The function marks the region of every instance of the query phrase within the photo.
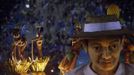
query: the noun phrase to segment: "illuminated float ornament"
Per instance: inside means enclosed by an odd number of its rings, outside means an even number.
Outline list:
[[[66,55],[61,61],[58,67],[60,70],[62,74],[63,75],[67,72],[72,71],[70,70],[74,69],[76,63],[77,57],[77,55],[74,55],[71,59],[70,61]]]
[[[10,67],[9,67],[11,72],[20,74],[23,73],[27,73],[27,71],[28,71],[31,64],[32,63],[27,60],[28,59],[22,60],[17,60],[13,58],[11,59],[9,59],[9,61]]]
[[[36,38],[32,40],[32,44],[30,45],[32,45],[31,50],[32,48],[31,53],[31,59],[30,56],[27,60],[27,58],[24,58],[24,51],[27,45],[27,40],[24,38],[20,37],[19,29],[14,29],[13,33],[14,41],[12,47],[13,48],[12,52],[12,56],[9,60],[9,67],[11,72],[14,73],[22,74],[23,75],[25,73],[27,73],[28,69],[29,71],[31,66],[31,70],[34,72],[43,72],[45,70],[46,66],[50,59],[50,58],[51,57],[47,56],[44,58],[43,59],[42,52],[42,40],[43,42],[42,35],[39,33],[36,37]],[[33,47],[33,43],[36,42],[36,44],[38,51],[38,57],[34,58],[36,59],[34,61]]]
[[[46,73],[42,72],[33,72],[29,75],[46,75]]]
[[[12,73],[16,73],[20,74],[23,73],[27,73],[27,71],[28,71],[31,64],[31,62],[30,61],[26,61],[28,60],[23,58],[25,56],[23,54],[25,49],[27,45],[27,41],[23,38],[20,37],[20,33],[18,28],[15,28],[13,31],[12,35],[13,35],[14,40],[12,46],[12,50],[13,48],[12,52],[12,56],[9,60],[9,63],[10,67],[9,65],[10,70]],[[18,54],[20,55],[17,55]]]
[[[77,59],[79,54],[79,51],[81,47],[81,44],[78,42],[81,40],[77,39],[73,39],[72,42],[72,47],[71,51],[67,53],[61,61],[58,67],[59,68],[62,75],[65,75],[65,73],[70,71],[75,68]]]
[[[50,59],[50,57],[46,57],[41,59],[37,58],[34,60],[33,61],[32,66],[31,64],[32,71],[37,72],[43,72],[45,69]]]
[[[41,33],[43,30],[44,29],[40,26],[37,27],[38,31],[38,34],[37,34],[35,39],[32,40],[31,55],[31,59],[32,58],[31,62],[32,62],[31,66],[31,70],[35,72],[43,72],[45,70],[46,66],[48,63],[50,59],[50,57],[49,56],[45,56],[43,59],[42,51],[42,47],[43,41],[42,37],[43,38],[41,34]],[[33,52],[34,54],[33,50],[34,52],[33,47],[33,43],[36,42],[36,44],[38,51],[38,58],[37,56],[34,60],[34,55]]]
[[[120,13],[121,9],[119,8],[120,7],[115,4],[111,4],[110,6],[109,4],[107,11],[107,15],[115,15],[118,19],[120,17]]]
[[[134,51],[134,45],[133,44],[129,44],[131,45],[128,45],[128,50],[133,51]]]
[[[132,64],[134,64],[134,45],[133,44],[129,44],[128,46],[129,54],[129,62]]]

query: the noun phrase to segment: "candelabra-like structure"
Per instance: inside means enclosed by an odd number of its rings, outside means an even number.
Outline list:
[[[50,57],[46,57],[41,59],[37,58],[33,61],[32,66],[31,64],[32,71],[37,72],[43,72],[45,69],[49,60],[50,60]]]
[[[25,58],[24,54],[25,56],[25,53],[24,52],[27,45],[27,40],[23,37],[21,37],[20,32],[18,28],[15,28],[13,31],[13,38],[12,51],[11,58],[9,58],[9,68],[11,72],[12,73],[16,73],[21,75],[22,73],[22,75],[27,74],[28,70],[30,72],[35,72],[35,74],[39,72],[44,72],[44,71],[46,67],[48,62],[49,62],[50,58],[49,56],[43,57],[42,50],[43,39],[41,38],[43,38],[41,34],[39,32],[37,35],[35,39],[32,39],[31,44],[32,45],[31,48],[31,57]],[[36,58],[34,55],[34,43],[36,44],[38,55]],[[46,74],[44,73],[43,73],[44,75]]]
[[[12,55],[10,56],[12,56],[9,60],[9,64],[10,66],[9,67],[10,71],[16,73],[20,74],[23,73],[27,73],[27,71],[28,71],[31,64],[31,62],[24,58],[24,51],[27,45],[27,43],[26,39],[21,37],[19,31],[19,29],[17,28],[13,30],[13,36],[14,40],[13,41],[12,47],[13,51],[12,49]]]
[[[35,39],[32,40],[32,44],[31,55],[32,60],[30,61],[32,62],[31,66],[31,70],[35,72],[40,72],[38,71],[43,72],[45,70],[46,66],[50,59],[50,57],[49,56],[43,57],[42,53],[42,49],[43,39],[41,33],[40,32],[37,34]],[[34,49],[33,51],[34,47],[33,43],[34,45],[34,43],[35,41],[38,51],[38,56],[37,58],[36,56],[34,60]],[[39,27],[39,31],[40,31],[41,27]]]
[[[26,60],[17,60],[13,58],[11,59],[9,59],[9,61],[10,67],[9,67],[11,72],[14,73],[20,74],[24,73],[28,73],[26,72],[28,71],[31,64],[31,62],[29,62],[29,61],[25,59]]]

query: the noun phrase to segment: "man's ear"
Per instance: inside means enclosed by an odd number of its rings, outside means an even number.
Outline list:
[[[83,40],[82,42],[81,40],[81,44],[83,48],[87,53],[88,49],[88,44],[87,40]]]
[[[123,36],[121,40],[121,42],[122,46],[126,45],[124,44],[128,42],[128,38],[127,40],[126,36]]]
[[[128,39],[127,41],[126,36],[123,36],[121,39],[122,50],[124,47],[126,42],[128,42]]]

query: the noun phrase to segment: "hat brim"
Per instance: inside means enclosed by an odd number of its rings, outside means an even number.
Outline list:
[[[126,30],[107,30],[109,31],[104,31],[90,32],[79,32],[79,33],[74,35],[73,38],[77,38],[86,39],[90,39],[98,37],[102,37],[111,36],[119,36],[128,35],[132,35],[133,33],[133,32]]]

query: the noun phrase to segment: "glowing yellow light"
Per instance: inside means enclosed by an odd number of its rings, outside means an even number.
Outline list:
[[[21,60],[17,60],[13,58],[11,59],[9,59],[10,69],[12,71],[18,73],[26,73],[28,71],[31,64],[32,63],[26,60],[28,59]]]
[[[48,62],[49,62],[50,58],[51,57],[47,57],[44,59],[40,59],[36,58],[33,62],[33,64],[31,66],[33,71],[44,71]]]
[[[46,75],[45,72],[34,72],[29,75]]]
[[[116,4],[112,4],[108,7],[107,11],[107,15],[116,15],[118,19],[120,16],[120,11],[121,11],[119,7],[119,6],[116,5]]]
[[[128,46],[128,48],[130,51],[134,51],[134,44],[133,46],[132,44]]]

